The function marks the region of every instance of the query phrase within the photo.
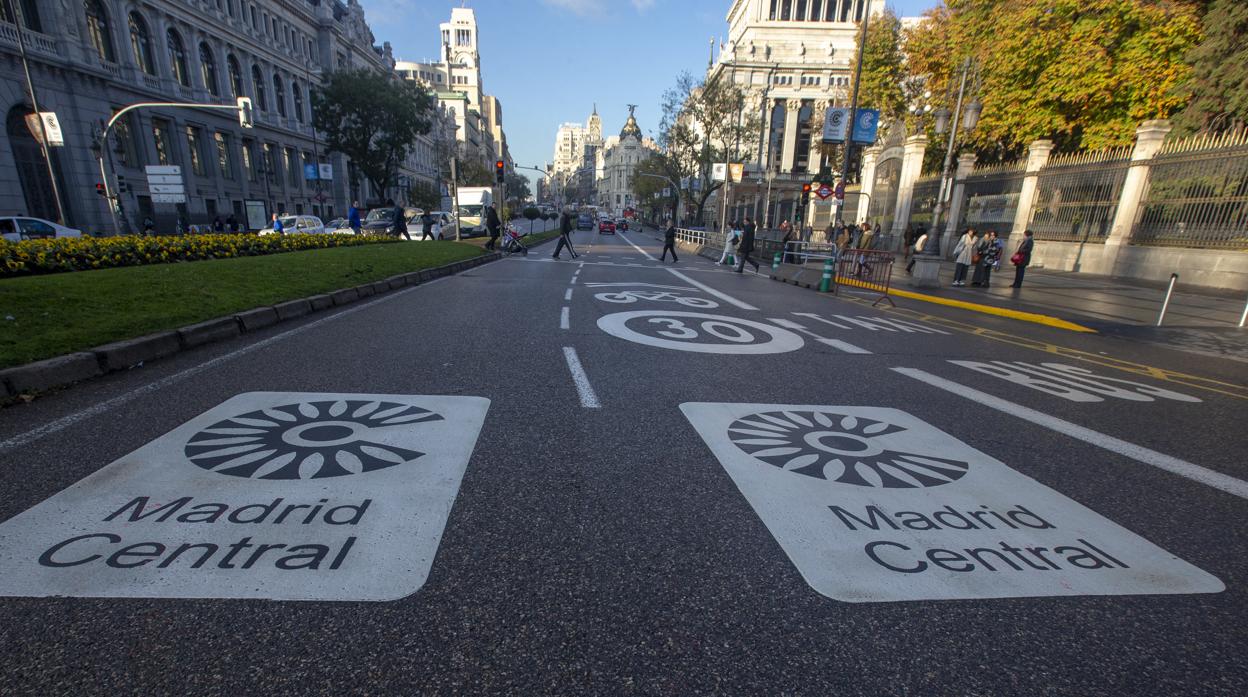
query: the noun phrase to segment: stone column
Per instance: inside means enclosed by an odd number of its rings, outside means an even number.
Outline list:
[[[949,200],[945,230],[942,239],[943,246],[948,247],[955,238],[959,219],[962,215],[964,203],[965,181],[973,171],[976,155],[972,153],[963,153],[957,157],[957,164],[952,185],[952,190]],[[946,250],[942,250],[942,254],[947,254]]]
[[[786,108],[784,126],[781,167],[781,172],[792,172],[795,160],[798,125],[798,118],[801,107],[801,99],[788,99],[784,102]]]
[[[820,171],[822,136],[822,126],[816,128],[812,127],[808,159],[807,173],[817,175]],[[824,115],[830,103],[826,100],[817,100],[812,103],[812,120],[817,123],[822,124]]]
[[[862,156],[862,167],[860,181],[860,192],[866,196],[859,196],[852,220],[858,222],[865,221],[869,213],[870,202],[874,192],[875,171],[878,159],[883,150],[880,146],[874,145],[864,149]],[[850,219],[847,215],[846,219]]]
[[[1146,193],[1149,170],[1149,164],[1159,150],[1171,128],[1170,121],[1162,119],[1145,121],[1136,129],[1136,142],[1132,152],[1130,166],[1126,174],[1109,235],[1105,243],[1106,273],[1112,273],[1117,256],[1122,246],[1128,243],[1139,212],[1140,205]]]
[[[907,137],[904,144],[904,151],[898,186],[898,191],[895,212],[891,234],[898,236],[903,234],[909,222],[912,204],[914,182],[920,175],[928,140],[925,135],[920,134]]]
[[[1051,140],[1038,140],[1030,143],[1024,178],[1018,199],[1016,212],[1010,235],[1021,235],[1028,225],[1036,197],[1039,171],[1046,165],[1054,145]]]

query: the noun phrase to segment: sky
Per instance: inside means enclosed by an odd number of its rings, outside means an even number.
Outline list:
[[[726,16],[732,0],[360,0],[378,44],[389,41],[396,60],[435,60],[440,52],[439,24],[448,21],[452,7],[473,7],[479,24],[482,77],[486,93],[496,96],[502,103],[504,128],[515,164],[541,168],[552,159],[556,130],[564,122],[585,123],[595,104],[602,119],[604,137],[617,134],[627,118],[627,104],[637,104],[636,117],[645,135],[656,136],[662,95],[684,70],[701,77],[706,71],[712,37],[717,45],[727,34]],[[889,4],[900,16],[915,16],[940,0],[890,0]],[[531,182],[538,174],[527,169]]]

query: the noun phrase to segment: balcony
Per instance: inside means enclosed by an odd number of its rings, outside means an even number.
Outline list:
[[[25,40],[26,49],[31,52],[55,58],[61,57],[57,49],[56,40],[50,36],[27,29],[21,33]],[[0,42],[15,49],[19,46],[18,28],[14,25],[6,22],[0,22]]]

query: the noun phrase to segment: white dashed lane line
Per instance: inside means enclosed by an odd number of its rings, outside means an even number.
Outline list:
[[[601,408],[601,405],[575,350],[573,347],[565,346],[563,351],[579,397],[582,407],[587,408]]]
[[[570,301],[572,298],[573,290],[574,289],[570,287],[566,290],[565,295],[565,301]]]
[[[570,311],[568,306],[564,306],[561,308],[560,319],[560,329],[565,330],[570,329]]]

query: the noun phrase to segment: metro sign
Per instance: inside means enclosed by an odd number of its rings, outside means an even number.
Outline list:
[[[834,193],[833,189],[826,184],[821,184],[815,191],[816,195],[822,200],[826,200]]]

